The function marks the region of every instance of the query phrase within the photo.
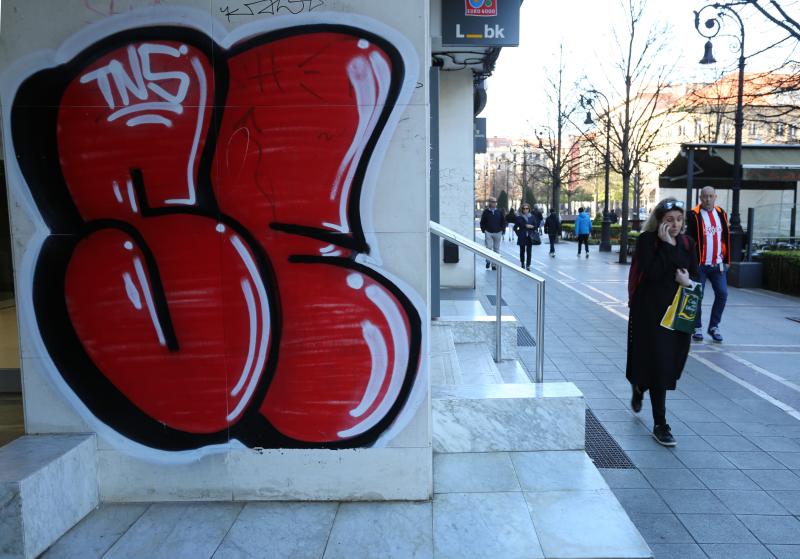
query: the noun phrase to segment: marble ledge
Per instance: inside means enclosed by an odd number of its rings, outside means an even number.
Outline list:
[[[548,382],[544,383],[497,384],[481,385],[432,386],[432,398],[441,400],[448,399],[471,399],[504,398],[583,398],[583,394],[573,382]]]

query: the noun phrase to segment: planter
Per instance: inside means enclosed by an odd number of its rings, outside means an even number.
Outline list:
[[[758,258],[763,266],[763,284],[766,289],[793,295],[800,295],[800,251],[769,251],[761,254]]]

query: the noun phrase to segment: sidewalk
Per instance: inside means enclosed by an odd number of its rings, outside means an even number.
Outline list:
[[[662,448],[650,435],[652,423],[648,397],[640,414],[633,414],[629,409],[630,387],[625,377],[628,266],[617,264],[618,253],[600,253],[592,245],[589,259],[576,257],[577,244],[565,241],[557,245],[557,258],[549,258],[546,244],[534,248],[532,271],[546,277],[545,381],[570,380],[585,393],[587,405],[631,460],[634,468],[600,469],[608,483],[658,558],[800,558],[800,324],[786,317],[800,317],[800,299],[762,290],[731,288],[721,327],[725,343],[694,343],[677,391],[667,393],[667,418],[679,445],[673,449]],[[506,272],[503,277],[503,299],[529,332],[534,332],[534,288],[520,276]],[[483,269],[481,261],[475,272],[480,300],[490,314],[494,311],[483,294],[494,294],[495,273]],[[506,241],[501,249],[513,262],[518,260],[518,247]],[[534,350],[521,350],[523,362],[530,372],[534,369]],[[704,317],[710,316],[711,296],[704,303]]]

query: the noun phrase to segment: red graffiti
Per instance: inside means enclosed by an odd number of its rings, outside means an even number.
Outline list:
[[[369,250],[362,229],[361,197],[364,174],[397,94],[402,63],[390,48],[342,29],[258,39],[225,52],[185,37],[125,41],[41,77],[53,81],[53,72],[70,73],[56,110],[54,143],[66,195],[56,197],[21,160],[21,166],[40,208],[54,229],[65,228],[72,241],[63,246],[55,235],[40,254],[35,291],[62,286],[64,319],[43,327],[44,338],[63,376],[95,414],[133,439],[161,448],[195,447],[232,437],[254,446],[359,445],[371,443],[401,411],[419,366],[420,327],[418,313],[401,290],[375,270],[358,263],[356,256]],[[15,148],[23,154],[33,143],[46,153],[46,144],[19,131]],[[36,307],[40,325],[57,311],[42,304]],[[86,362],[96,369],[96,379],[80,379]],[[55,338],[73,330],[78,348]],[[122,401],[116,412],[103,398]],[[15,103],[24,103],[24,87]],[[37,302],[54,296],[41,293]]]

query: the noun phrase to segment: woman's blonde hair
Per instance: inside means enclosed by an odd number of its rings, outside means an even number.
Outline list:
[[[684,202],[672,197],[668,197],[658,203],[650,214],[642,229],[643,232],[656,232],[660,222],[664,215],[670,211],[680,211],[685,219],[684,208]]]

